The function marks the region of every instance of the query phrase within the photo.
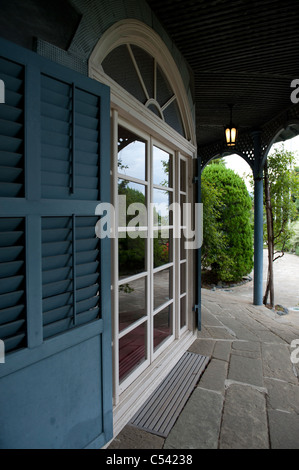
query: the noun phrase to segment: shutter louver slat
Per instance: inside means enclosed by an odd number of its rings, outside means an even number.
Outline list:
[[[97,200],[99,198],[98,194],[99,184],[99,170],[98,166],[99,160],[98,156],[99,152],[99,98],[91,94],[78,89],[76,92],[75,117],[75,134],[76,156],[75,175],[77,194],[83,199]],[[92,162],[92,167],[85,167]],[[84,152],[84,158],[83,160],[81,152]]]
[[[93,298],[88,298],[79,302],[77,302],[77,314],[79,318],[80,314],[81,313],[82,313],[89,310],[90,312],[90,314],[92,314],[92,310],[97,306],[98,302],[98,298],[96,297],[91,297]]]
[[[73,229],[71,217],[42,217],[42,259],[43,309],[44,338],[48,338],[75,326],[81,325],[87,322],[95,320],[99,315],[99,251],[98,247],[99,241],[95,235],[95,225],[98,217],[81,217],[75,217],[75,243],[73,248]],[[73,278],[74,273],[73,268],[74,261],[76,273],[75,286]],[[75,247],[75,260],[72,259],[74,247]],[[73,290],[76,285],[75,297]],[[77,301],[74,307],[74,297]],[[74,324],[74,311],[76,320]]]
[[[98,168],[97,166],[98,162],[98,156],[95,152],[94,154],[85,152],[77,149],[76,152],[76,161],[80,163],[92,166],[96,168],[96,171]]]
[[[17,274],[21,269],[24,263],[23,260],[19,260],[21,261],[15,261],[11,262],[1,263],[0,268],[0,278],[4,278],[8,276],[13,276]],[[1,283],[3,282],[1,279]]]
[[[72,327],[72,322],[73,322],[72,318],[64,318],[64,319],[57,321],[54,322],[56,323],[50,323],[45,325],[44,328],[44,339],[46,339],[53,336],[64,332],[70,328]]]
[[[42,86],[41,122],[42,130],[42,194],[43,198],[67,199],[71,197],[82,200],[98,200],[99,194],[99,111],[99,97],[58,80],[42,75]]]
[[[14,62],[1,57],[0,60],[0,70],[1,74],[7,74],[15,77],[18,78],[22,77],[23,73],[23,66]]]
[[[49,283],[50,284],[55,282],[56,281],[63,281],[70,278],[68,277],[72,275],[71,274],[72,267],[65,267],[61,268],[49,269],[48,270],[44,269],[45,264],[43,262],[43,276],[44,282],[45,284]],[[49,268],[49,264],[48,263],[47,268]]]
[[[25,320],[21,320],[17,321],[8,323],[5,325],[0,325],[0,336],[1,338],[10,337],[16,336],[18,333],[24,329]]]
[[[24,308],[24,305],[20,304],[19,305],[11,307],[4,309],[1,310],[1,320],[0,324],[3,324],[11,322],[17,320],[20,316],[21,315]]]
[[[22,139],[18,138],[12,138],[14,137],[0,135],[0,151],[16,153],[18,153],[21,148],[23,144],[23,143]]]
[[[10,279],[10,278],[1,279],[0,291],[0,295],[4,293],[5,292],[13,292],[18,290],[23,284],[24,280],[24,276],[15,276],[15,277]]]
[[[0,263],[3,263],[8,261],[17,259],[24,247],[20,246],[9,247],[5,246],[7,247],[1,247],[0,250]]]
[[[42,197],[46,198],[65,199],[69,197],[71,181],[71,163],[70,156],[71,134],[71,86],[58,80],[42,75],[41,80],[41,123],[42,133],[41,137],[42,147]],[[62,160],[64,164],[63,166],[56,165],[56,160]]]
[[[25,340],[26,336],[25,331],[26,327],[25,304],[25,278],[24,259],[25,253],[24,220],[21,218],[0,218],[0,338],[4,340],[5,346],[5,351],[8,352],[21,347],[25,347]]]
[[[68,320],[66,324],[72,320],[73,316],[73,290],[72,267],[72,251],[71,247],[72,239],[72,226],[70,217],[42,217],[42,263],[43,321],[44,325],[51,325],[50,329],[44,327],[44,338],[60,332],[60,320]],[[57,322],[57,330],[54,328]]]
[[[78,217],[76,224],[76,247],[77,249],[76,264],[77,303],[76,308],[77,312],[78,324],[86,317],[92,319],[96,319],[99,314],[99,281],[100,283],[99,274],[100,265],[99,256],[99,242],[95,235],[95,226],[97,222],[97,217]],[[86,242],[88,241],[93,242],[93,249],[91,250]]]
[[[5,84],[5,103],[0,105],[0,197],[24,197],[24,123],[24,115],[23,111],[24,103],[24,68],[21,66],[3,58],[0,58],[0,69],[1,79],[3,79]]]
[[[55,309],[49,312],[44,312],[43,315],[43,322],[44,326],[46,325],[55,324],[55,322],[59,321],[62,319],[67,318],[71,318],[71,322],[72,320],[72,305],[65,305],[65,306]]]

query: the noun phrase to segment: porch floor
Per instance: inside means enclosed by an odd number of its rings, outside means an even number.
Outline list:
[[[122,430],[109,445],[108,449],[219,449],[288,448],[299,449],[299,364],[293,364],[291,360],[291,352],[295,350],[290,345],[293,339],[299,339],[299,312],[294,312],[281,316],[263,306],[252,306],[252,300],[241,290],[226,291],[219,289],[213,291],[202,288],[202,331],[188,350],[212,358],[168,436],[164,438],[127,425]]]

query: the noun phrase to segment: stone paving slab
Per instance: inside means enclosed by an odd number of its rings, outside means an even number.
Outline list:
[[[264,385],[262,365],[262,360],[259,358],[254,358],[241,356],[232,354],[231,356],[229,368],[228,379],[234,381],[241,382],[259,387],[263,387]]]
[[[298,380],[294,373],[290,356],[290,350],[287,344],[262,344],[262,351],[264,374],[265,377],[270,377],[286,381],[291,383],[298,384]]]
[[[220,392],[224,394],[225,390],[225,381],[227,377],[228,363],[224,361],[216,359],[212,359],[209,364],[200,381],[200,387]]]
[[[299,449],[299,415],[276,410],[268,410],[269,423],[269,427],[271,447],[273,449]]]
[[[264,394],[257,390],[249,386],[236,384],[232,384],[227,390],[224,405],[223,417],[221,429],[219,449],[265,449],[269,448],[266,406],[266,400]]]
[[[290,343],[294,339],[299,339],[299,328],[278,315],[262,306],[253,306],[248,300],[232,296],[228,293],[214,292],[203,290],[202,299],[203,308],[202,327],[189,351],[211,357],[210,362],[166,440],[128,425],[124,429],[114,440],[109,448],[143,449],[228,449],[299,448],[299,364],[292,364]]]
[[[130,425],[126,425],[123,429],[117,436],[110,444],[108,448],[109,450],[118,449],[162,449],[164,444],[164,438],[158,436],[144,431],[135,427]]]
[[[220,429],[223,401],[223,396],[219,393],[200,388],[196,388],[192,394],[181,414],[165,441],[164,449],[217,449]]]
[[[188,351],[205,356],[211,357],[214,349],[215,344],[215,340],[211,340],[207,339],[209,340],[195,340],[191,346],[189,347]]]
[[[204,321],[205,326],[223,326],[219,319],[214,315],[205,309],[203,309],[202,312],[202,321]]]
[[[206,327],[207,330],[214,339],[231,339],[229,340],[235,339],[235,335],[226,328],[224,327]]]
[[[229,361],[231,350],[231,341],[217,341],[214,347],[213,353],[213,358],[225,361]]]
[[[274,409],[283,411],[291,413],[297,413],[299,416],[299,385],[295,385],[290,383],[279,380],[273,379],[269,379],[265,378],[265,385],[267,389],[267,395],[268,407]],[[298,436],[298,442],[299,440],[299,434]]]
[[[229,327],[234,333],[236,338],[244,340],[253,341],[259,341],[259,338],[253,333],[237,319],[231,319],[229,318],[225,320],[225,325]]]
[[[258,342],[252,341],[234,341],[232,344],[232,352],[235,353],[239,351],[249,352],[258,354],[259,358],[261,355],[261,350],[260,345]]]

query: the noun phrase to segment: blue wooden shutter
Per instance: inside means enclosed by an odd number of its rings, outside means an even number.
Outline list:
[[[5,343],[6,362],[1,370],[1,381],[6,375],[21,372],[31,385],[35,379],[32,365],[41,364],[44,359],[54,364],[62,352],[73,348],[78,352],[84,339],[89,349],[98,353],[92,360],[98,369],[93,398],[97,401],[99,409],[95,410],[99,436],[94,436],[102,445],[112,437],[112,399],[110,239],[98,240],[95,235],[95,226],[98,219],[95,215],[97,204],[110,200],[110,95],[107,87],[6,41],[0,39],[0,78],[5,84],[6,103],[0,105],[0,337]],[[43,408],[43,394],[34,389],[33,393],[42,401],[37,404],[43,419],[48,420]],[[42,437],[56,447],[56,431],[53,426],[53,433]],[[71,412],[71,418],[65,429],[77,425]],[[22,420],[21,429],[30,429],[30,422]],[[79,380],[74,363],[75,387]],[[80,416],[78,426],[83,423],[85,416]],[[77,404],[85,397],[76,396]],[[61,384],[53,383],[58,391]],[[84,445],[96,445],[87,441]]]
[[[26,314],[25,289],[25,218],[6,218],[0,217],[0,338],[4,340],[6,352],[26,346]],[[0,57],[0,75],[5,84],[5,103],[0,105],[0,197],[23,197],[24,191],[24,66]]]
[[[6,352],[26,346],[26,319],[25,296],[25,227],[23,218],[0,218],[0,338],[4,340]]]
[[[0,76],[5,84],[5,104],[0,104],[0,197],[22,197],[24,194],[24,138],[23,123],[24,115],[23,111],[24,103],[24,66],[0,57]]]
[[[99,119],[100,101],[98,96],[84,91],[72,84],[68,84],[56,79],[42,75],[42,111],[41,115],[42,137],[42,197],[55,199],[74,197],[81,200],[99,200]]]
[[[97,217],[42,217],[42,271],[43,293],[43,313],[44,339],[69,329],[94,320],[100,317],[99,293],[100,277],[100,244],[95,235],[95,225],[97,221]]]

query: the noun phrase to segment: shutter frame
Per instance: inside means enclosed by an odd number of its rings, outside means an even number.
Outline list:
[[[29,379],[28,384],[32,383],[32,365],[47,359],[55,360],[56,355],[85,341],[93,341],[97,336],[101,353],[97,361],[101,371],[101,390],[94,392],[99,393],[102,422],[102,433],[97,439],[103,445],[112,438],[112,365],[111,332],[110,269],[110,239],[100,241],[100,274],[103,281],[100,285],[100,299],[98,306],[86,311],[84,303],[77,319],[77,326],[65,332],[65,321],[61,333],[51,337],[51,323],[47,328],[43,338],[42,293],[42,217],[76,217],[95,216],[96,205],[101,201],[110,202],[110,93],[108,87],[5,40],[0,39],[0,56],[9,62],[9,71],[17,75],[22,69],[24,74],[24,108],[22,112],[18,107],[22,100],[18,75],[11,81],[13,89],[5,95],[11,99],[11,105],[6,107],[6,115],[12,120],[24,119],[24,141],[14,134],[21,129],[13,125],[7,126],[9,135],[2,139],[9,147],[0,154],[0,167],[8,166],[5,178],[20,178],[15,172],[10,170],[10,165],[24,168],[22,182],[14,182],[15,187],[10,187],[4,182],[4,193],[0,195],[0,222],[20,218],[25,226],[25,236],[21,243],[17,235],[13,247],[2,238],[4,244],[2,252],[13,252],[14,246],[21,250],[16,255],[25,255],[25,279],[14,279],[23,283],[26,291],[24,305],[27,316],[25,323],[26,327],[23,332],[23,305],[10,306],[2,318],[4,324],[9,318],[14,335],[6,341],[6,362],[0,366],[0,378],[21,371]],[[79,174],[75,175],[81,185],[73,195],[60,199],[41,199],[42,173],[40,154],[42,150],[48,160],[52,157],[50,145],[42,144],[40,118],[41,112],[48,112],[51,120],[58,110],[40,101],[41,91],[41,75],[47,75],[68,84],[75,84],[80,97],[82,91],[98,97],[98,121],[91,115],[85,119],[78,115],[78,149],[76,153]],[[84,121],[90,128],[87,138],[94,136],[94,127],[99,125],[100,139],[96,153],[93,144],[88,148],[80,135],[84,129]],[[86,196],[86,178],[94,178],[94,171],[89,166],[94,167],[97,163],[99,167],[99,194],[95,195],[94,189]],[[86,274],[77,281],[78,290],[83,297],[89,292],[90,283],[94,283],[94,274]],[[79,114],[94,109],[89,103],[81,104],[80,99],[77,106]],[[56,157],[62,161],[65,157],[65,152],[60,152]],[[93,317],[98,311],[102,318],[94,322]],[[25,430],[30,428],[30,423],[22,421]],[[88,243],[87,251],[93,251],[93,243]],[[58,113],[63,121],[66,115],[63,111]],[[80,249],[81,241],[77,239],[77,244]],[[10,145],[15,153],[9,151]],[[6,195],[7,188],[12,190]]]

